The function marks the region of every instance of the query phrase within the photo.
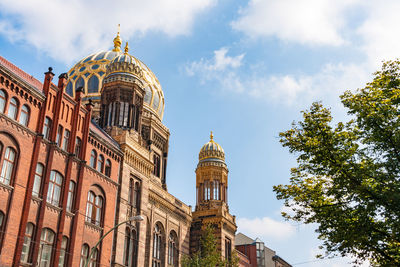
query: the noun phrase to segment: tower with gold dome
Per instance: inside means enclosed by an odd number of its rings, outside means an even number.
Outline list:
[[[228,169],[225,160],[225,153],[223,149],[218,143],[214,141],[213,133],[211,131],[210,140],[201,149],[199,153],[199,161],[196,170],[196,205],[193,217],[191,231],[191,244],[190,248],[192,253],[198,249],[201,233],[207,225],[211,225],[214,229],[214,233],[217,238],[219,248],[223,257],[230,260],[234,246],[234,241],[235,233],[237,228],[234,215],[233,217],[229,212],[227,188],[228,190]]]

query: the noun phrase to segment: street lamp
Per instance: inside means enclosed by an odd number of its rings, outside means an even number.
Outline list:
[[[91,259],[92,255],[97,247],[108,234],[112,232],[116,229],[121,225],[130,222],[140,222],[144,220],[144,217],[141,215],[137,215],[135,216],[129,218],[129,219],[118,224],[112,228],[101,237],[94,247],[92,247],[88,258],[84,267],[87,267]]]

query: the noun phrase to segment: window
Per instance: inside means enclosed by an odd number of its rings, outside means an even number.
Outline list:
[[[17,99],[13,97],[14,98],[11,98],[10,104],[8,110],[8,116],[13,119],[16,120],[18,111],[18,103]]]
[[[225,238],[225,259],[228,259],[230,262],[231,258],[231,240],[229,238]]]
[[[0,112],[3,113],[4,113],[5,109],[6,101],[7,101],[7,97],[4,91],[2,90],[0,90]]]
[[[140,183],[138,182],[135,183],[134,192],[134,204],[133,206],[138,210],[136,211],[140,211]]]
[[[204,182],[204,200],[210,200],[210,181],[206,180]]]
[[[63,179],[62,175],[56,171],[52,170],[50,175],[50,179],[48,189],[47,198],[47,202],[53,204],[51,205],[59,206],[61,191],[61,190]]]
[[[38,261],[37,263],[39,267],[46,267],[50,266],[52,254],[52,249],[55,235],[53,231],[47,228],[42,229],[41,237],[39,251]]]
[[[99,80],[97,76],[96,75],[92,75],[88,81],[88,93],[98,93],[99,89]]]
[[[10,184],[13,173],[14,165],[16,157],[16,153],[14,149],[10,147],[7,147],[5,153],[1,171],[0,176],[0,182],[8,185]]]
[[[75,189],[76,185],[74,181],[71,180],[69,186],[67,202],[66,209],[68,212],[72,212],[74,199]]]
[[[34,226],[32,223],[28,223],[26,227],[23,246],[21,254],[21,261],[26,263],[29,261],[30,251],[32,241],[32,237],[34,228]]]
[[[61,143],[62,141],[61,137],[63,132],[63,127],[60,125],[59,124],[56,138],[56,142],[59,147],[61,147]]]
[[[105,168],[105,175],[109,177],[111,176],[111,162],[108,158],[106,161]]]
[[[97,154],[95,150],[92,150],[91,155],[90,161],[90,165],[92,168],[96,168]]]
[[[103,155],[99,155],[97,163],[97,171],[101,173],[103,172],[104,164],[104,157]]]
[[[129,182],[128,200],[128,203],[133,206],[133,201],[134,195],[133,197],[134,191],[134,180],[131,178]]]
[[[158,177],[160,177],[160,156],[158,154],[154,153],[153,157],[154,167],[153,174]]]
[[[162,232],[161,227],[157,224],[156,224],[154,229],[153,240],[153,254],[152,267],[159,267],[163,266],[162,264],[163,254],[162,247],[163,249],[162,238]]]
[[[81,253],[80,266],[80,267],[84,267],[85,266],[88,259],[89,253],[89,246],[86,244],[85,243],[82,247]]]
[[[68,151],[69,140],[70,136],[70,131],[66,129],[65,129],[64,133],[63,142],[62,148],[64,151]]]
[[[28,126],[29,118],[29,109],[27,105],[23,105],[21,111],[19,119],[19,121],[22,125],[27,126]]]
[[[124,265],[130,267],[134,267],[136,266],[137,256],[137,235],[135,230],[133,228],[132,230],[128,227],[127,226],[125,235],[124,254]]]
[[[169,236],[168,249],[168,265],[174,266],[178,266],[178,262],[177,237],[176,233],[173,231],[172,230]]]
[[[97,265],[98,254],[98,250],[96,247],[91,253],[90,261],[89,263],[89,267],[96,267]]]
[[[48,117],[46,117],[44,122],[43,133],[44,138],[48,140],[50,136],[50,132],[52,123],[51,119]]]
[[[43,175],[44,168],[43,164],[39,163],[38,163],[35,171],[34,182],[32,191],[32,195],[36,196],[38,197],[40,193],[41,183]]]
[[[61,244],[59,260],[59,264],[58,265],[59,267],[63,267],[65,266],[67,254],[66,255],[68,240],[69,239],[65,236],[63,236]]]
[[[103,198],[99,195],[96,195],[93,191],[89,191],[88,196],[86,211],[86,221],[90,222],[96,225],[101,226],[102,218]]]
[[[81,142],[81,139],[78,137],[76,137],[75,151],[75,155],[78,157],[79,157],[81,149],[81,144],[82,146]]]
[[[213,199],[216,200],[220,200],[219,191],[219,181],[214,181],[213,188]]]
[[[5,231],[4,229],[5,227],[5,219],[6,221],[5,215],[1,210],[0,213],[0,240],[1,240],[3,235]],[[0,246],[1,248],[1,243]]]

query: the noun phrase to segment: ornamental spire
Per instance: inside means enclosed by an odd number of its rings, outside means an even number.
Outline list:
[[[210,136],[210,140],[213,141],[213,132],[211,130]]]
[[[118,30],[117,35],[114,39],[113,41],[114,43],[114,47],[113,51],[116,52],[121,52],[121,45],[122,41],[120,37],[120,24],[118,24]]]
[[[128,43],[127,41],[124,49],[125,54],[128,54],[129,48]]]

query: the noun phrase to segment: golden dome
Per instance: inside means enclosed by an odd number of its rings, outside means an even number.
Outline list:
[[[127,53],[128,48],[125,49],[126,53],[122,52],[120,48],[121,42],[118,34],[114,41],[114,49],[109,51],[104,51],[89,55],[74,65],[68,72],[68,76],[69,78],[66,89],[66,93],[72,96],[74,96],[76,88],[80,86],[84,87],[84,96],[95,101],[100,101],[103,81],[106,75],[107,67],[111,61],[119,59],[124,60],[128,60],[136,65],[140,70],[143,75],[140,77],[144,85],[145,94],[144,101],[144,107],[162,120],[163,116],[165,103],[164,96],[161,86],[157,78],[154,74],[144,63],[133,56]]]
[[[211,131],[210,137],[210,141],[205,144],[204,144],[199,153],[199,162],[208,161],[225,161],[225,154],[223,148],[217,143],[213,140],[213,134]]]

